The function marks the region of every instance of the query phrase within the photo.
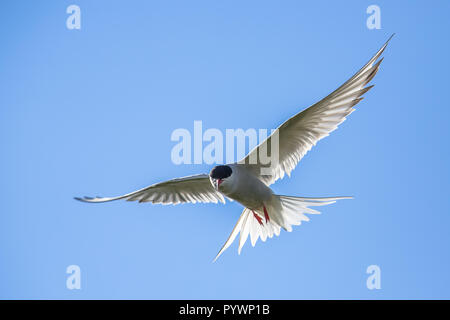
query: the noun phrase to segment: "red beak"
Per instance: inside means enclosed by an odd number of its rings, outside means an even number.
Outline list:
[[[219,188],[221,183],[223,182],[223,179],[218,179],[217,184],[217,188]]]

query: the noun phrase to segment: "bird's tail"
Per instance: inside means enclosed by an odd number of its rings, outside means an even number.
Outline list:
[[[320,212],[309,207],[328,205],[336,202],[336,200],[345,199],[352,199],[352,197],[338,197],[316,198],[297,197],[278,195],[273,195],[271,200],[258,210],[252,210],[246,207],[242,213],[231,234],[217,255],[214,261],[229,247],[239,233],[240,233],[238,250],[239,254],[249,235],[251,240],[252,246],[254,246],[259,238],[264,242],[268,238],[272,238],[274,235],[279,236],[281,227],[291,233],[293,225],[299,225],[304,221],[310,221],[306,214],[320,214]]]

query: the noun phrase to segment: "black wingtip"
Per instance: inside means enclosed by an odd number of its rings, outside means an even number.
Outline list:
[[[86,197],[74,197],[75,200],[82,202],[88,202],[88,200],[92,200],[94,198]]]
[[[393,33],[388,39],[385,44],[386,46],[390,41],[393,37],[394,37],[396,33]]]

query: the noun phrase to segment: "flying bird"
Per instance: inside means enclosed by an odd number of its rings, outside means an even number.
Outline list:
[[[214,262],[232,243],[240,233],[238,250],[239,254],[249,236],[253,247],[259,238],[264,241],[280,234],[281,227],[290,233],[293,225],[299,225],[304,221],[309,221],[307,214],[319,214],[320,212],[310,207],[327,205],[342,199],[347,199],[352,197],[336,197],[312,198],[278,195],[269,186],[290,173],[307,152],[320,140],[336,129],[355,109],[353,107],[363,99],[362,95],[374,86],[367,86],[376,74],[383,59],[379,59],[393,35],[392,35],[376,54],[355,74],[337,89],[321,100],[290,118],[281,125],[265,140],[240,161],[236,163],[215,166],[208,174],[202,174],[169,180],[117,197],[89,198],[74,198],[83,202],[98,203],[123,199],[129,201],[150,202],[156,204],[203,203],[225,203],[226,198],[236,201],[243,205],[244,209],[230,235],[216,256]],[[278,161],[274,164],[263,163],[261,156],[263,150],[270,154],[275,137],[278,148]]]

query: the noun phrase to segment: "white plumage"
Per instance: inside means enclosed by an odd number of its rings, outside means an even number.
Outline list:
[[[179,178],[156,184],[128,194],[111,198],[75,198],[81,201],[95,203],[124,199],[129,201],[150,202],[157,204],[176,204],[188,202],[193,203],[202,202],[225,203],[225,197],[238,201],[245,207],[230,235],[216,257],[214,261],[228,248],[240,232],[238,252],[240,253],[249,236],[253,247],[260,237],[262,241],[280,234],[281,227],[290,233],[293,225],[299,225],[304,221],[309,221],[307,214],[319,214],[320,212],[310,207],[322,206],[333,203],[337,200],[351,197],[309,198],[277,195],[268,187],[277,180],[283,178],[285,174],[289,175],[306,153],[320,140],[336,129],[354,110],[354,106],[362,100],[362,95],[374,86],[366,86],[376,74],[382,61],[380,57],[392,36],[378,52],[353,76],[337,89],[320,101],[292,117],[277,128],[275,132],[240,161],[236,163],[216,167],[209,173]],[[262,149],[269,157],[272,153],[272,140],[278,136],[278,163],[269,167],[260,157]]]

